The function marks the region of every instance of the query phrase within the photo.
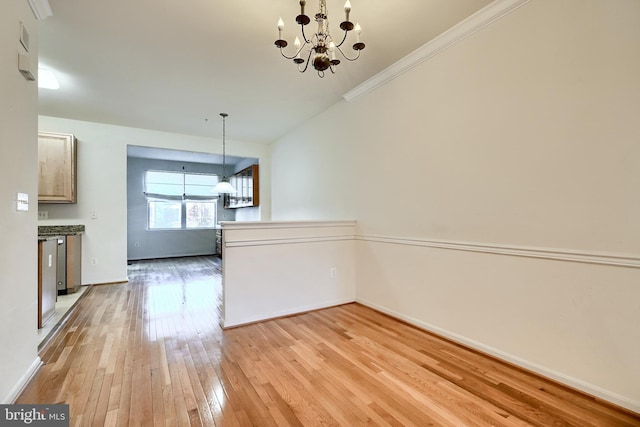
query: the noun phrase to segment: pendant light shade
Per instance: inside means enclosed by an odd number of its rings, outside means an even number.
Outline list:
[[[234,194],[237,192],[236,191],[231,184],[227,181],[220,181],[215,186],[213,191],[219,194]]]
[[[226,131],[225,122],[228,115],[227,113],[219,113],[223,120],[223,174],[222,178],[216,185],[212,191],[219,194],[234,194],[237,192],[230,183],[228,178],[226,174]]]

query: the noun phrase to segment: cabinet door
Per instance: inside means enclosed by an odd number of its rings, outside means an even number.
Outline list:
[[[231,208],[254,207],[259,205],[259,189],[258,166],[257,163],[236,173],[230,178],[230,182],[236,191],[236,193],[229,196],[225,196],[225,208]]]
[[[76,203],[76,138],[70,134],[43,133],[38,134],[38,158],[39,166],[38,199],[39,203]]]
[[[258,164],[251,166],[251,177],[249,193],[251,197],[251,206],[255,207],[259,206],[260,202],[259,197],[259,169]]]

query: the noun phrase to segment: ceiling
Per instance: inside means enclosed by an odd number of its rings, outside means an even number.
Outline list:
[[[195,135],[220,137],[222,125],[219,112],[227,112],[227,139],[269,143],[341,100],[344,94],[491,2],[486,0],[352,0],[351,20],[360,23],[366,48],[356,62],[341,61],[336,73],[320,78],[312,69],[302,74],[292,62],[281,57],[273,43],[278,35],[276,24],[280,16],[285,22],[284,37],[292,47],[298,29],[294,20],[299,11],[298,0],[221,1],[217,0],[122,0],[98,1],[76,0],[48,0],[54,15],[39,22],[39,67],[53,70],[61,84],[60,90],[39,89],[39,114],[43,115]],[[343,19],[343,0],[326,0],[333,34],[340,32],[338,25]],[[308,0],[306,13],[311,16],[317,11],[317,0]],[[313,22],[307,29],[315,29]]]

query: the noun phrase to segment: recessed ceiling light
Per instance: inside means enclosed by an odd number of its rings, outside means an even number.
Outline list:
[[[46,69],[42,69],[38,68],[38,88],[55,89],[59,89],[60,85],[52,71]]]

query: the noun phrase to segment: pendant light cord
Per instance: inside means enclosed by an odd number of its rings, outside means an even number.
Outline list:
[[[220,113],[220,117],[221,115],[223,119],[223,180],[226,180],[227,176],[226,175],[226,141],[226,127],[225,123],[226,121],[226,117],[229,115],[226,113]]]

